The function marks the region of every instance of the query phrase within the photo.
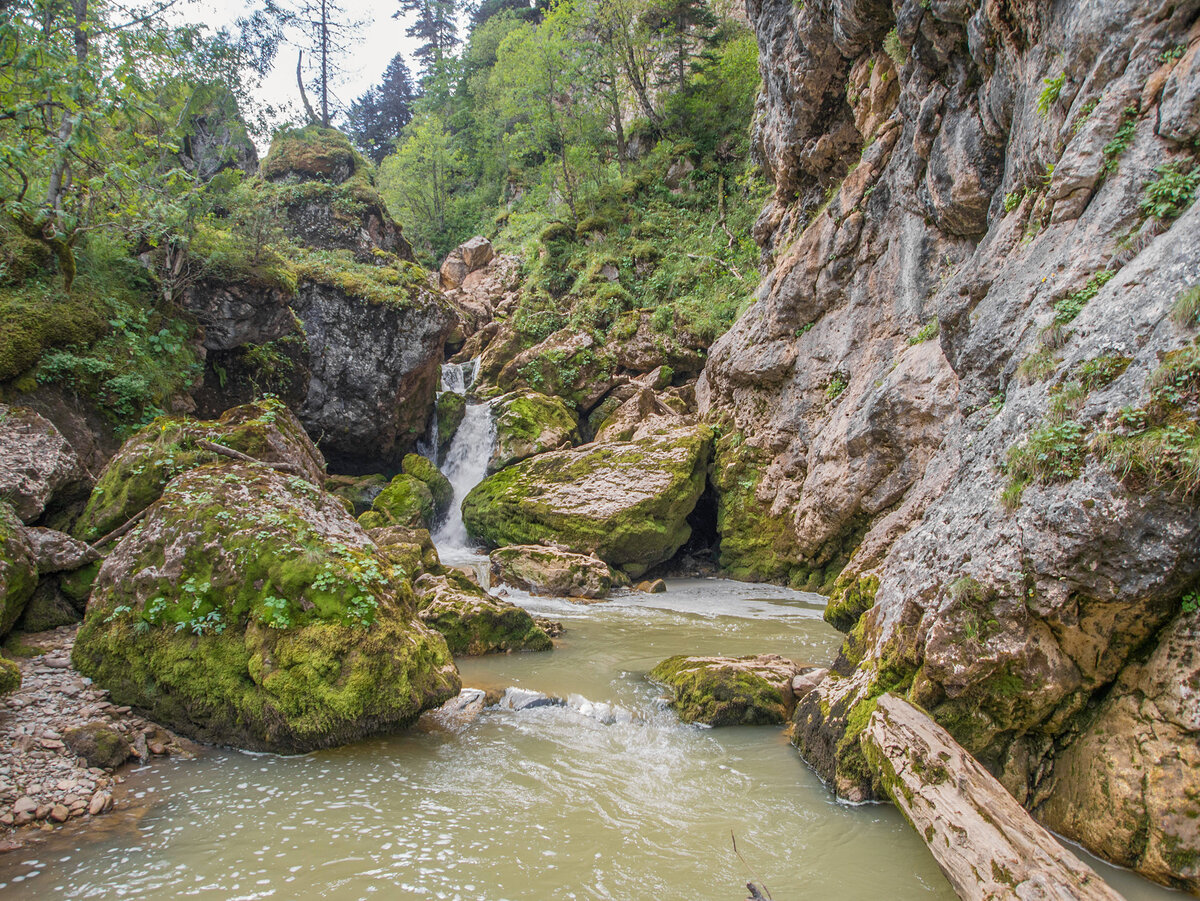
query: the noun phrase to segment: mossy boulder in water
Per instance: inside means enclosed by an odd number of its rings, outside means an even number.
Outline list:
[[[159,418],[129,438],[104,469],[73,532],[75,537],[91,541],[126,523],[158,498],[166,484],[182,472],[227,458],[199,446],[202,441],[212,442],[268,463],[283,464],[294,468],[298,474],[317,485],[323,482],[325,461],[289,408],[276,399],[267,399],[229,409],[218,421],[199,421],[186,418]]]
[[[488,466],[489,473],[494,473],[512,464],[532,456],[579,442],[578,423],[575,415],[561,400],[533,391],[516,391],[497,399],[493,407],[496,430],[496,442]]]
[[[375,498],[371,509],[359,517],[359,522],[364,528],[371,529],[395,525],[428,529],[433,519],[435,507],[432,493],[426,484],[416,477],[403,473],[394,477],[384,490]]]
[[[493,596],[456,571],[449,571],[443,576],[423,575],[414,584],[421,620],[444,636],[453,654],[475,656],[508,651],[549,651],[553,646],[550,637],[523,608]]]
[[[522,461],[485,479],[468,495],[463,504],[464,522],[471,535],[493,546],[538,544],[548,540],[580,553],[592,553],[635,578],[654,565],[670,559],[692,534],[687,521],[704,489],[711,437],[708,427],[694,425],[632,442],[600,444],[542,454]]]
[[[492,574],[499,581],[536,595],[593,599],[606,598],[614,585],[614,574],[607,564],[595,556],[578,554],[544,546],[509,546],[492,551],[490,561]]]
[[[0,638],[7,634],[20,617],[37,584],[37,571],[32,547],[26,538],[22,524],[8,504],[0,501]]]
[[[686,722],[717,726],[783,724],[796,706],[790,683],[803,667],[776,655],[763,655],[755,657],[700,657],[676,656],[663,661],[647,675],[650,680],[670,687],[674,693],[669,706]]]
[[[416,621],[410,583],[391,566],[338,500],[301,477],[284,475],[265,466],[233,463],[204,466],[174,478],[142,522],[118,544],[101,569],[71,657],[76,667],[110,692],[115,702],[138,707],[159,723],[196,738],[239,747],[289,752],[332,746],[411,723],[425,709],[438,705],[458,691],[459,681],[444,640]]]
[[[132,750],[128,740],[117,730],[103,723],[95,722],[68,730],[63,735],[63,740],[73,755],[85,758],[89,767],[114,768],[121,765],[131,756]]]
[[[408,454],[402,460],[402,472],[423,482],[430,491],[433,502],[433,511],[432,520],[440,520],[448,512],[454,496],[454,489],[447,477],[428,459],[418,454]]]
[[[436,419],[437,425],[437,452],[440,460],[445,455],[465,415],[466,401],[465,396],[452,392],[443,392],[437,399]]]

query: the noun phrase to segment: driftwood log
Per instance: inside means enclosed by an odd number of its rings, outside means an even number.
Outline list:
[[[888,795],[927,844],[944,874],[963,901],[1010,899],[1033,901],[1121,901],[1121,896],[1063,846],[1018,804],[1005,788],[932,719],[899,696],[883,695],[860,739],[866,757]]]

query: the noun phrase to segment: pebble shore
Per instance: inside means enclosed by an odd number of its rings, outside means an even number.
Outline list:
[[[22,644],[37,655],[14,658],[22,670],[21,688],[0,700],[0,851],[22,847],[22,838],[35,829],[50,830],[75,818],[99,816],[114,809],[114,787],[124,780],[119,767],[89,766],[87,758],[74,754],[64,738],[72,729],[98,723],[120,734],[130,746],[130,761],[145,761],[154,756],[188,754],[187,743],[166,730],[134,714],[129,707],[112,704],[106,691],[97,688],[71,666],[70,655],[78,625],[21,637]]]

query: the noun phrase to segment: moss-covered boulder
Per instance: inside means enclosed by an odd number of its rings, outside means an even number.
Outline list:
[[[21,522],[8,504],[0,501],[0,638],[7,634],[20,617],[37,584],[37,575],[35,559]]]
[[[21,672],[19,666],[14,662],[0,656],[0,696],[8,694],[20,687],[21,681]]]
[[[410,583],[387,561],[338,500],[307,481],[257,464],[207,465],[174,478],[140,524],[119,542],[101,569],[71,657],[76,667],[110,692],[115,702],[140,707],[155,721],[199,739],[246,748],[290,752],[332,746],[411,723],[422,712],[457,693],[459,681],[444,640],[415,621]]]
[[[199,421],[186,418],[159,418],[129,438],[101,473],[82,516],[72,530],[76,538],[92,541],[127,522],[157,499],[167,483],[182,472],[227,458],[200,446],[202,441],[218,444],[268,463],[292,466],[299,475],[317,485],[324,481],[324,459],[289,408],[276,399],[266,399],[230,409],[216,421]]]
[[[85,758],[89,767],[96,767],[109,769],[118,767],[132,755],[132,749],[128,741],[120,732],[108,725],[97,722],[67,730],[63,735],[63,741],[74,755]]]
[[[548,540],[580,553],[592,553],[635,578],[654,565],[670,559],[692,534],[687,520],[703,491],[712,436],[706,426],[692,426],[633,442],[599,444],[542,454],[522,461],[485,479],[463,500],[463,518],[470,535],[493,546],[540,544]]]
[[[511,651],[549,651],[553,645],[551,639],[526,610],[489,594],[460,573],[452,570],[441,576],[428,574],[421,576],[414,584],[421,620],[444,636],[451,652],[457,655],[474,656]]]
[[[82,621],[84,610],[61,591],[58,578],[54,575],[42,579],[27,603],[17,624],[18,629],[23,632],[32,633],[46,631]]]
[[[674,694],[668,705],[686,722],[715,726],[783,724],[796,706],[790,683],[803,667],[776,654],[750,657],[702,657],[674,656],[660,663],[648,675],[649,679],[670,688]]]
[[[488,466],[488,472],[492,473],[532,456],[578,443],[580,438],[576,416],[561,400],[533,391],[516,391],[503,396],[494,403],[493,410],[496,432],[496,441]]]
[[[321,181],[339,184],[369,169],[369,165],[344,134],[334,129],[311,125],[301,128],[282,131],[273,138],[268,154],[262,165],[262,176],[271,181],[290,179],[301,181]]]
[[[418,454],[407,454],[402,461],[402,472],[423,482],[429,490],[433,501],[433,521],[442,519],[449,510],[454,494],[454,489],[447,477],[428,459]]]
[[[432,493],[426,484],[414,476],[403,473],[394,477],[384,490],[376,497],[370,510],[358,518],[363,528],[372,529],[395,525],[428,529],[434,517],[435,505]]]
[[[544,546],[510,546],[494,550],[490,556],[492,575],[496,580],[536,595],[592,599],[606,598],[614,585],[614,574],[608,565],[594,555],[583,555]]]
[[[410,579],[416,579],[421,573],[429,572],[440,575],[443,571],[438,554],[428,530],[395,525],[369,529],[368,534],[378,547],[382,556],[395,566],[399,567]]]
[[[599,342],[589,333],[567,328],[552,334],[539,344],[520,352],[506,363],[495,378],[495,384],[506,391],[522,388],[540,391],[563,399],[582,411],[591,409],[615,386],[628,380],[620,375],[611,350]],[[486,378],[486,367],[492,354],[492,347],[481,363],[480,379]]]
[[[436,411],[437,435],[437,451],[439,459],[443,458],[449,447],[465,415],[466,405],[466,398],[462,395],[448,391],[438,395]]]
[[[337,475],[326,477],[324,484],[326,490],[344,500],[353,514],[357,516],[367,511],[377,496],[388,484],[388,478],[382,474],[371,474],[364,476],[353,476]]]

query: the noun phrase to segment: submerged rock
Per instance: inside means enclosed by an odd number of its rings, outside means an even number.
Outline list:
[[[192,470],[174,479],[140,525],[120,541],[101,569],[71,657],[77,668],[111,693],[115,702],[139,707],[158,722],[196,738],[239,747],[290,752],[331,746],[413,722],[423,709],[436,706],[458,691],[459,681],[444,640],[416,621],[410,585],[383,557],[340,502],[305,479],[250,464],[216,464]]]
[[[537,455],[488,477],[469,493],[463,504],[463,517],[469,534],[494,546],[529,545],[549,539],[579,553],[592,553],[635,578],[655,564],[666,561],[686,542],[692,531],[687,521],[703,490],[711,438],[707,427],[695,426],[635,442],[592,445]]]
[[[780,724],[785,723],[795,704],[791,686],[794,677],[804,668],[776,654],[747,657],[702,657],[674,656],[660,663],[648,674],[648,678],[671,688],[674,696],[669,703],[683,721],[714,726]]]
[[[71,445],[51,422],[32,410],[0,404],[0,496],[11,505],[19,518],[26,523],[38,521],[46,512],[86,496],[89,482],[88,475]]]
[[[292,412],[278,400],[266,399],[230,409],[216,421],[199,421],[186,418],[159,418],[129,438],[101,473],[87,505],[73,531],[74,537],[91,541],[126,523],[160,497],[164,487],[177,475],[199,466],[227,459],[201,446],[200,441],[218,444],[267,463],[291,467],[297,475],[315,484],[323,484],[325,461]]]
[[[494,551],[489,555],[493,579],[537,595],[594,599],[606,598],[613,587],[614,575],[608,565],[595,556],[578,554],[541,545],[507,546]]]
[[[529,390],[510,393],[499,398],[493,404],[493,415],[496,431],[496,439],[492,455],[488,463],[488,472],[493,473],[521,460],[549,451],[571,446],[579,441],[578,423],[575,415],[561,400]]]
[[[423,574],[414,584],[421,620],[444,636],[452,653],[468,656],[475,656],[508,651],[543,651],[552,649],[552,640],[523,608],[492,596],[459,572],[451,571],[442,576]]]

